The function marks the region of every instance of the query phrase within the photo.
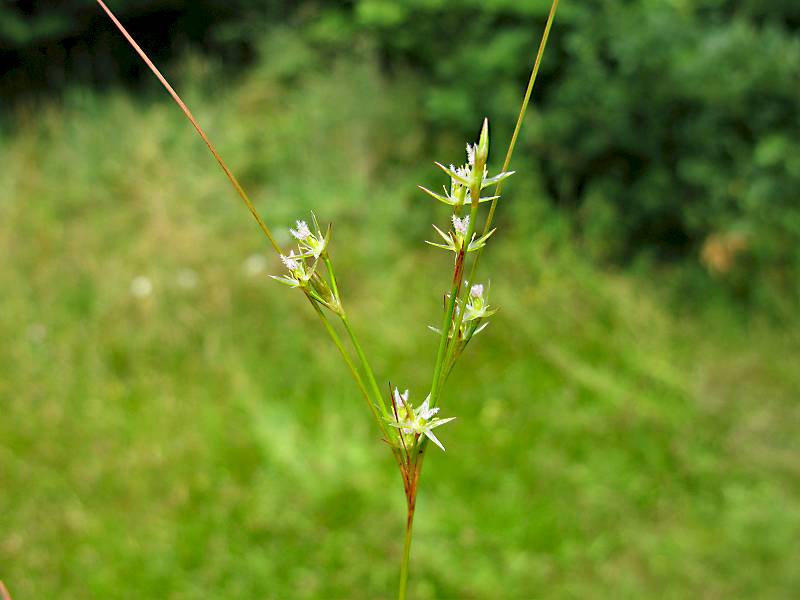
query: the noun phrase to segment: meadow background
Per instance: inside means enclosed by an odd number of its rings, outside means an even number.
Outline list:
[[[456,370],[444,404],[459,419],[442,434],[448,451],[429,458],[417,510],[410,593],[415,598],[795,598],[800,592],[800,319],[800,5],[792,0],[597,0],[562,4],[500,211],[498,232],[481,265],[500,311]],[[16,598],[385,598],[394,595],[405,514],[401,482],[338,356],[301,297],[266,278],[282,269],[189,124],[91,2],[19,2],[0,4],[0,528],[0,575]],[[335,224],[333,248],[352,319],[375,361],[378,376],[419,392],[429,382],[437,339],[424,326],[437,321],[451,259],[421,243],[446,213],[414,188],[444,183],[430,161],[458,162],[485,114],[491,119],[495,166],[506,143],[549,5],[541,0],[388,0],[246,1],[119,0],[109,3],[176,85],[273,228],[281,231],[310,211]]]

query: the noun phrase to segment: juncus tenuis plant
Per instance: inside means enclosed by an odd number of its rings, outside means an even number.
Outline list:
[[[488,120],[484,120],[477,141],[466,145],[466,157],[461,165],[435,163],[447,178],[441,194],[420,185],[421,191],[446,206],[439,225],[433,224],[435,241],[426,242],[453,255],[453,267],[448,290],[444,296],[442,319],[438,327],[430,327],[438,336],[431,386],[413,393],[388,384],[380,385],[351,323],[337,278],[332,253],[332,226],[321,227],[316,216],[299,220],[289,229],[293,242],[289,250],[281,247],[239,183],[182,100],[102,0],[96,0],[181,108],[216,159],[281,260],[284,271],[271,277],[304,295],[339,352],[365,401],[383,440],[388,446],[399,469],[407,502],[406,529],[399,584],[399,599],[406,598],[412,528],[418,488],[424,460],[430,442],[445,451],[440,428],[457,418],[440,412],[444,385],[457,362],[474,337],[484,329],[495,310],[489,303],[489,285],[475,279],[481,254],[495,232],[492,223],[505,180],[513,174],[509,166],[559,1],[553,0],[514,131],[500,171],[492,175],[487,167],[490,149]],[[333,324],[340,320],[344,336]]]

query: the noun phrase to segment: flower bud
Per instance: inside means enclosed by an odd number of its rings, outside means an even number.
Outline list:
[[[489,151],[489,134],[488,127],[489,129],[488,119],[484,119],[475,155],[475,166],[474,170],[482,174],[484,166],[487,164]]]

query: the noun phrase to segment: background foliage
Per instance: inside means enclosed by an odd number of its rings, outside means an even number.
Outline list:
[[[538,171],[552,201],[568,212],[595,257],[617,261],[641,257],[655,261],[704,258],[705,267],[742,300],[787,311],[775,294],[796,304],[800,263],[800,210],[796,195],[800,178],[800,117],[797,99],[800,94],[800,11],[794,1],[767,2],[595,0],[563,6],[537,99],[538,112],[525,135],[530,166]],[[335,54],[351,52],[354,46],[370,44],[389,78],[411,72],[422,91],[423,114],[433,135],[444,130],[467,134],[482,115],[489,114],[505,125],[510,123],[535,39],[549,7],[544,0],[453,2],[441,0],[369,0],[292,3],[200,1],[187,11],[181,1],[126,0],[114,6],[161,56],[176,56],[178,48],[201,47],[229,69],[253,64],[257,56],[279,57],[281,76],[292,79]],[[22,2],[1,8],[0,37],[17,52],[6,60],[18,63],[12,74],[39,84],[41,72],[51,73],[49,81],[62,84],[80,70],[104,80],[130,80],[130,69],[143,74],[134,56],[123,49],[90,3],[64,2],[55,10],[48,3]],[[276,53],[275,39],[290,36],[290,54]]]
[[[419,506],[411,589],[414,598],[793,597],[799,588],[798,371],[798,160],[799,10],[795,2],[612,1],[563,4],[500,214],[500,231],[484,262],[500,312],[456,374],[444,410],[459,417],[445,438],[449,453],[430,458]],[[195,134],[89,2],[0,4],[3,86],[9,93],[0,121],[0,414],[0,576],[19,598],[223,597],[377,598],[394,589],[403,523],[401,486],[341,366],[302,301],[265,278],[280,268]],[[423,326],[436,320],[448,260],[420,244],[443,214],[413,187],[441,183],[429,161],[457,161],[484,113],[492,117],[494,153],[505,144],[547,7],[542,1],[199,2],[120,0],[111,4],[168,72],[271,223],[281,229],[312,209],[336,225],[333,246],[356,325],[377,357],[379,377],[424,388],[436,340]],[[137,276],[152,282],[150,294],[131,293]]]

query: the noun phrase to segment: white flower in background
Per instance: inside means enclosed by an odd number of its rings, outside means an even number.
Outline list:
[[[410,447],[419,442],[423,435],[429,439],[444,451],[444,447],[440,441],[433,433],[433,429],[455,419],[455,417],[440,419],[435,417],[440,408],[430,408],[430,395],[416,410],[409,401],[409,393],[407,389],[402,395],[396,387],[392,395],[394,417],[388,421],[391,426],[400,430],[405,445]]]
[[[474,284],[470,289],[470,296],[473,298],[482,298],[484,289],[482,284]]]
[[[27,335],[29,340],[34,343],[42,343],[46,339],[48,331],[46,325],[39,323],[33,323],[28,326],[27,331]]]
[[[131,295],[138,299],[142,299],[150,296],[153,290],[153,285],[150,279],[141,275],[136,277],[131,281],[130,290]]]
[[[176,281],[177,285],[183,289],[190,290],[197,287],[198,277],[195,271],[189,268],[180,269],[177,274]]]
[[[259,253],[254,253],[247,257],[243,263],[243,269],[246,274],[251,277],[256,277],[263,274],[266,270],[267,266],[267,261],[266,257]]]

